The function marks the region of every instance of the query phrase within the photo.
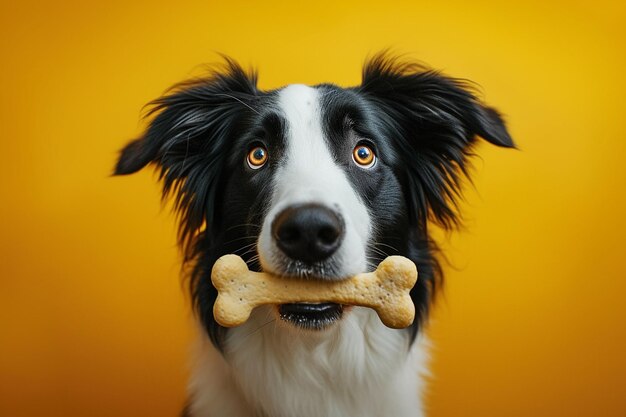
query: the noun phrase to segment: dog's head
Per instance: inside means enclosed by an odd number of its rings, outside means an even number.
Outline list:
[[[440,275],[435,246],[426,232],[429,220],[448,228],[457,222],[455,202],[477,135],[497,146],[510,147],[514,145],[498,113],[477,100],[465,83],[412,64],[404,64],[380,54],[364,67],[362,85],[348,89],[329,84],[313,86],[293,85],[271,91],[257,90],[255,73],[247,73],[231,60],[207,78],[182,83],[153,103],[150,125],[143,136],[124,147],[114,173],[131,174],[151,163],[158,167],[166,196],[173,193],[180,216],[180,240],[187,260],[195,262],[191,288],[197,311],[218,347],[225,330],[214,322],[211,309],[216,295],[210,280],[211,267],[217,258],[228,253],[240,254],[252,268],[287,276],[301,276],[313,279],[338,280],[375,267],[386,255],[401,254],[416,262],[421,277],[412,293],[418,316],[410,334],[414,336]],[[297,326],[319,330],[328,327],[341,316],[343,307],[331,304],[309,305],[280,305],[281,317]]]

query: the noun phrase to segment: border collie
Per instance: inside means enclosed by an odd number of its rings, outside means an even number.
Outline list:
[[[173,195],[180,222],[179,239],[187,264],[191,266],[190,289],[201,333],[184,415],[192,417],[247,417],[422,416],[420,375],[425,372],[425,341],[417,335],[442,276],[435,243],[429,236],[429,223],[452,229],[459,221],[456,204],[477,136],[500,147],[515,147],[498,112],[480,103],[467,83],[381,53],[366,62],[361,85],[345,89],[332,84],[292,85],[269,91],[258,90],[256,73],[245,71],[231,58],[207,77],[180,83],[151,103],[150,122],[144,134],[122,149],[114,174],[131,174],[153,163],[162,179],[164,197]],[[257,308],[244,326],[228,329],[218,326],[211,312],[216,296],[210,277],[212,266],[220,256],[232,253],[242,256],[252,270],[323,280],[338,280],[372,269],[388,255],[403,255],[416,263],[420,276],[411,294],[416,307],[416,318],[412,327],[397,331],[384,326],[372,310],[329,303],[276,305]]]

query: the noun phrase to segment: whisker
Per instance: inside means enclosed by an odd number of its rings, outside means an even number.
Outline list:
[[[249,223],[241,223],[243,224],[234,225],[225,230],[228,231],[240,227],[255,227],[260,229],[261,227],[260,225]]]
[[[245,339],[258,332],[268,325],[276,321],[276,318],[274,318],[269,321],[263,324],[253,331],[245,335],[244,336],[243,338]]]
[[[233,251],[234,254],[238,254],[243,257],[246,254],[254,251],[256,246],[256,242],[254,242],[254,243],[246,245],[237,249]]]
[[[254,242],[247,244],[239,248],[239,250],[249,248],[255,246],[256,246],[257,242]]]
[[[366,258],[366,264],[367,268],[372,270],[376,270],[381,261],[382,260],[370,258]]]
[[[371,244],[368,244],[367,247],[370,250],[375,253],[384,257],[386,257],[390,255],[384,251],[383,250],[376,247]]]
[[[242,258],[249,254],[252,254],[256,252],[256,248],[250,248],[245,252],[239,255],[242,257]],[[256,254],[255,256],[257,256]]]
[[[258,254],[252,257],[247,261],[246,262],[249,266],[253,265],[258,262],[260,258]]]
[[[387,253],[373,246],[368,246],[368,250],[369,249],[373,252],[380,255],[385,257],[389,256]]]
[[[383,243],[377,242],[372,243],[376,246],[384,246],[389,248],[395,251],[395,252],[399,252],[399,249],[396,248],[390,245]]]
[[[254,236],[244,236],[242,237],[236,238],[224,243],[226,245],[240,240],[249,239],[256,239],[256,237]]]

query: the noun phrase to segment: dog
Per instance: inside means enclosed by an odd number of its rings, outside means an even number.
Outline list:
[[[172,195],[179,218],[179,239],[186,265],[190,265],[190,291],[201,331],[184,417],[256,417],[423,416],[420,393],[426,368],[426,343],[420,332],[434,296],[443,281],[437,246],[429,234],[429,224],[451,229],[460,222],[457,204],[478,137],[499,147],[515,147],[499,112],[479,102],[468,83],[382,52],[372,57],[364,66],[361,85],[346,89],[332,84],[292,85],[269,91],[259,90],[255,71],[247,71],[230,58],[204,78],[182,82],[151,103],[145,134],[123,147],[114,174],[129,175],[152,163],[158,170],[165,198]],[[420,276],[410,295],[416,307],[416,320],[408,329],[395,330],[385,327],[371,309],[333,304],[288,304],[256,308],[246,324],[226,330],[215,322],[212,311],[217,294],[210,280],[212,265],[223,254],[240,254],[252,270],[270,272],[281,276],[334,281],[374,269],[387,255],[402,255],[415,262]]]

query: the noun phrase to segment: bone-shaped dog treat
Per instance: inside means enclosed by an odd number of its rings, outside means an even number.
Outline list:
[[[401,256],[391,256],[382,261],[374,272],[359,274],[349,279],[337,281],[309,280],[276,276],[271,274],[249,271],[246,263],[238,255],[224,255],[214,264],[211,277],[214,287],[219,291],[213,310],[216,321],[224,327],[233,327],[244,323],[249,317],[253,308],[265,304],[310,303],[332,302],[340,304],[366,306],[375,310],[384,324],[391,328],[405,328],[414,321],[415,308],[409,294],[417,279],[417,271],[413,262]]]

